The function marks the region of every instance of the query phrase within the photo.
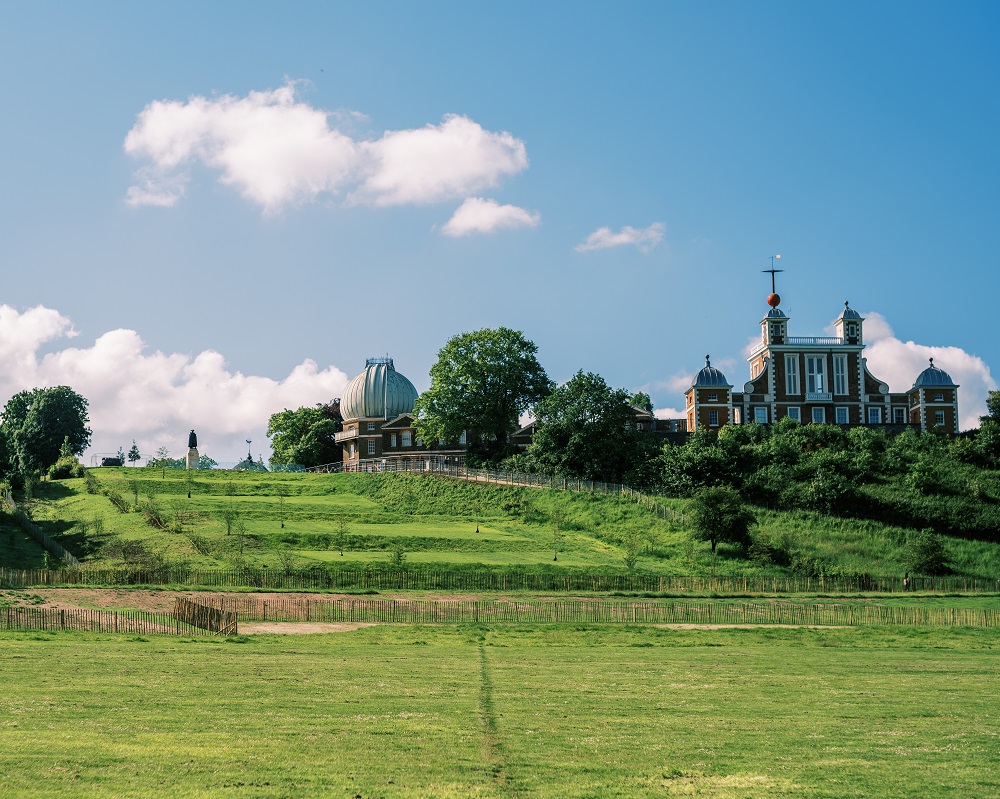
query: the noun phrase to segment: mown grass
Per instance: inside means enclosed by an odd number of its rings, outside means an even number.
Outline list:
[[[995,734],[1000,706],[993,690],[1000,636],[996,630],[732,630],[694,631],[549,625],[544,627],[379,627],[325,636],[247,636],[228,641],[68,634],[2,634],[4,691],[0,695],[0,794],[5,797],[384,797],[657,797],[700,794],[727,799],[758,797],[985,797],[1000,793]]]
[[[724,544],[714,557],[706,543],[692,543],[684,524],[682,500],[661,500],[675,515],[665,520],[625,497],[479,483],[408,474],[266,474],[208,471],[191,475],[181,470],[92,469],[103,489],[118,493],[129,506],[154,504],[168,522],[166,530],[151,525],[140,511],[119,512],[105,495],[86,493],[83,479],[52,482],[39,488],[30,508],[38,524],[88,563],[103,566],[144,558],[197,567],[252,565],[286,569],[333,563],[359,566],[389,562],[392,550],[401,549],[410,564],[443,568],[475,565],[624,571],[629,542],[638,547],[636,570],[655,575],[732,576],[792,573],[788,567],[755,564]],[[795,556],[796,568],[829,575],[903,575],[908,529],[870,520],[841,518],[816,512],[757,509],[759,535]],[[1000,544],[991,541],[945,538],[953,575],[991,579],[1000,574]],[[1,562],[10,566],[27,565],[28,554],[13,551]],[[223,517],[228,508],[239,517],[228,535]]]

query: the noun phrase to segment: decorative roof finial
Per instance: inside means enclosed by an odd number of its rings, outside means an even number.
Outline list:
[[[775,274],[784,270],[774,268],[774,261],[781,258],[780,254],[776,254],[771,256],[770,255],[771,269],[762,271],[766,273],[770,273],[772,278],[772,292],[767,298],[767,302],[772,308],[776,308],[780,303],[780,296],[776,293]]]
[[[933,357],[930,357],[929,360],[930,366],[933,367]]]
[[[849,308],[849,301],[845,300],[845,309]]]
[[[711,366],[710,361],[710,356],[708,355],[706,355],[706,367],[710,367]]]

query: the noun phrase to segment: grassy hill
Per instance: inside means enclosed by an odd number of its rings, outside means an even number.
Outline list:
[[[715,559],[704,544],[692,544],[683,525],[683,500],[660,500],[677,515],[665,520],[625,497],[469,482],[415,474],[266,474],[237,472],[130,469],[89,470],[89,477],[42,483],[27,504],[35,523],[89,565],[103,567],[122,565],[216,567],[248,565],[294,570],[330,564],[349,566],[404,564],[409,568],[462,569],[478,564],[497,569],[580,569],[599,572],[624,572],[628,551],[637,551],[634,570],[655,575],[719,575],[817,573],[832,575],[901,575],[908,529],[870,520],[845,518],[807,510],[782,511],[758,509],[759,535],[790,555],[787,565],[758,564],[723,546]],[[1000,574],[1000,545],[982,539],[946,538],[953,575],[991,579]],[[7,519],[0,535],[0,563],[16,567],[38,567],[44,558]]]

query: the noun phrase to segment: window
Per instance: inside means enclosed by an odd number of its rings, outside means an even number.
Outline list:
[[[467,444],[467,432],[463,430],[459,438],[459,444],[463,446]]]
[[[349,459],[353,459],[356,457],[356,453],[355,444],[351,443],[349,446]]]
[[[844,395],[848,394],[847,385],[847,359],[846,355],[834,355],[833,360],[834,382],[834,393],[838,395]]]
[[[402,437],[402,447],[409,447],[412,445],[411,434],[410,430],[404,430],[401,435]]]
[[[718,400],[718,394],[716,393],[711,393],[707,395],[707,401],[710,402],[717,402]]]
[[[845,425],[849,423],[849,409],[846,407],[837,407],[835,410],[835,416],[836,424],[841,425]]]
[[[882,424],[882,407],[870,406],[867,411],[869,424]]]
[[[945,423],[945,412],[942,410],[936,410],[935,413],[935,425],[943,427]]]
[[[801,411],[799,407],[795,406],[787,407],[787,417],[796,421],[801,421]]]
[[[765,407],[754,407],[754,421],[765,425],[768,421],[768,409]]]
[[[373,440],[369,440],[367,443],[367,454],[372,455],[376,453],[376,442]]]
[[[936,402],[940,402],[944,401],[944,397],[943,393],[938,393],[934,395],[934,401]]]
[[[446,444],[446,440],[442,438],[438,440],[438,444],[439,446],[443,446]]]
[[[367,425],[367,430],[370,431],[374,431],[376,426],[374,422],[368,422]]]
[[[735,408],[733,411],[734,424],[741,424],[742,414],[741,409]]]
[[[717,410],[709,410],[709,426],[719,426],[719,414]]]
[[[858,333],[857,323],[852,322],[847,325],[847,333],[848,337],[853,338],[857,337]]]
[[[418,446],[422,446],[423,443],[421,437],[420,438],[419,436],[415,438],[415,445]]]
[[[670,423],[669,428],[670,426],[670,432],[677,432],[678,426],[677,427],[677,422],[672,420]]]
[[[797,354],[785,354],[784,358],[786,382],[786,394],[794,396],[800,394],[799,379],[799,369],[798,371],[799,359]]]
[[[807,371],[807,392],[810,394],[817,394],[825,392],[825,357],[806,357]]]
[[[894,423],[899,424],[905,424],[905,409],[901,408],[895,408],[893,411],[894,419]]]
[[[825,424],[825,408],[820,407],[818,408],[812,408],[812,419],[813,423],[820,424]]]
[[[397,435],[392,433],[391,438],[391,447],[393,448],[397,447]]]

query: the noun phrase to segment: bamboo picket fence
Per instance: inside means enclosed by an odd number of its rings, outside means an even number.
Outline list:
[[[229,611],[177,597],[175,601],[174,617],[187,624],[214,634],[227,635],[234,635],[238,633],[237,612]]]
[[[33,607],[0,607],[0,629],[24,631],[76,631],[137,634],[168,634],[201,635],[210,632],[172,615],[138,611],[114,611],[83,609],[60,609]]]
[[[330,567],[298,571],[259,568],[225,569],[164,568],[151,570],[139,568],[107,569],[74,568],[50,570],[27,570],[0,568],[0,588],[23,588],[37,586],[181,586],[215,588],[252,588],[270,590],[456,590],[484,592],[614,592],[725,596],[801,594],[926,593],[1000,594],[1000,580],[957,577],[911,577],[908,587],[898,576],[774,577],[764,575],[732,577],[661,576],[638,574],[594,574],[569,571],[533,572],[478,570],[375,569]]]
[[[277,597],[248,597],[215,597],[203,600],[214,608],[237,615],[242,621],[283,622],[350,622],[428,624],[466,623],[614,623],[637,624],[867,626],[1000,627],[1000,609],[933,608],[824,604],[685,602],[629,602],[604,599],[586,600],[411,600],[368,598],[350,598],[331,600],[311,600]]]

